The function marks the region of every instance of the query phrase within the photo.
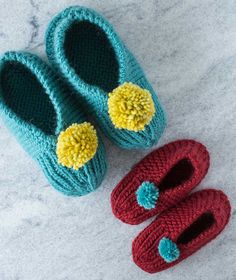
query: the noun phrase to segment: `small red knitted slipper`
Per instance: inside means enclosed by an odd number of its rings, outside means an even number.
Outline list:
[[[149,154],[137,164],[133,168],[118,184],[113,191],[111,195],[111,199],[112,211],[117,218],[128,224],[138,224],[151,217],[167,209],[181,200],[195,187],[199,184],[206,174],[209,166],[209,155],[205,147],[201,144],[192,140],[179,140],[168,144],[154,151]]]
[[[158,272],[166,269],[180,262],[195,252],[218,235],[225,227],[229,220],[231,208],[228,200],[225,194],[221,191],[209,189],[194,193],[174,207],[162,214],[136,237],[133,243],[132,250],[134,262],[142,269],[147,272],[152,273]]]

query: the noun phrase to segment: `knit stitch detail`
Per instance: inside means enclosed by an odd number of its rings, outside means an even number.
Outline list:
[[[177,140],[151,152],[132,168],[130,172],[120,181],[114,189],[111,195],[111,203],[113,214],[122,221],[129,224],[137,224],[141,223],[149,218],[162,212],[174,205],[181,200],[194,188],[199,184],[206,174],[209,166],[209,155],[205,147],[201,144],[192,140]],[[153,209],[146,209],[137,203],[136,192],[140,185],[147,181],[151,182],[158,186],[159,194],[158,202]]]
[[[46,37],[46,50],[49,60],[55,67],[77,92],[78,99],[81,100],[86,110],[91,113],[105,134],[115,143],[121,147],[129,149],[138,148],[148,148],[155,145],[163,132],[165,125],[165,116],[159,102],[156,94],[147,80],[142,70],[134,57],[124,45],[109,22],[96,12],[90,9],[83,7],[70,7],[58,14],[51,22],[47,30]],[[145,126],[145,129],[137,132],[125,129],[116,129],[109,116],[108,109],[108,93],[118,86],[126,82],[131,82],[150,92],[155,106],[155,113],[149,124]],[[96,85],[97,81],[91,81],[91,75],[96,79],[99,74],[97,67],[101,67],[101,73],[110,73],[112,68],[102,67],[103,54],[96,58],[96,64],[90,65],[85,61],[77,68],[71,66],[74,60],[69,59],[65,46],[68,46],[73,55],[72,47],[75,37],[69,33],[75,27],[82,23],[88,30],[83,41],[86,41],[89,35],[90,30],[96,30],[95,34],[101,34],[97,37],[105,37],[109,45],[106,51],[113,52],[115,67],[117,70],[117,80],[101,86]],[[87,82],[81,76],[78,69],[85,68],[85,70],[91,74],[87,77],[85,78],[91,82]],[[91,50],[91,44],[88,43],[85,47]],[[72,41],[67,43],[67,39]],[[106,65],[110,62],[106,60]]]
[[[221,190],[206,189],[194,193],[175,206],[166,211],[159,216],[145,229],[134,239],[132,246],[133,259],[136,265],[145,271],[151,273],[155,273],[166,269],[177,264],[194,253],[206,244],[218,236],[228,223],[230,217],[231,207],[227,197]],[[177,245],[179,252],[179,257],[171,262],[166,261],[163,257],[165,254],[163,248],[160,248],[160,244],[167,246],[166,241],[164,245],[162,243],[163,238],[167,238]],[[177,250],[173,255],[178,256]],[[173,248],[175,252],[175,245]]]

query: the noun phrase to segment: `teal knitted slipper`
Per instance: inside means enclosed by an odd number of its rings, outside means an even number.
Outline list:
[[[96,189],[102,181],[106,170],[106,163],[104,147],[95,130],[91,124],[85,121],[84,117],[70,93],[50,68],[36,56],[26,53],[8,52],[0,59],[0,111],[6,124],[17,138],[23,147],[39,164],[52,186],[61,192],[67,195],[80,196],[84,195]]]
[[[46,33],[46,51],[50,62],[56,67],[58,71],[70,84],[76,91],[81,100],[82,100],[86,110],[93,115],[104,133],[114,142],[121,147],[129,149],[136,148],[148,148],[154,145],[158,140],[163,132],[165,125],[165,117],[156,95],[136,60],[122,42],[109,22],[96,12],[90,9],[83,7],[70,7],[57,15],[51,22]]]

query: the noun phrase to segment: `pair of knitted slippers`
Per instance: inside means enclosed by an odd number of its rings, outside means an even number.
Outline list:
[[[134,239],[132,247],[133,261],[142,269],[147,272],[152,273],[158,272],[168,268],[180,262],[195,252],[218,235],[224,228],[229,220],[231,208],[228,200],[226,196],[222,191],[211,189],[199,191],[187,196],[201,181],[207,173],[209,166],[209,155],[205,147],[201,144],[192,140],[180,140],[166,145],[150,153],[136,165],[132,169],[120,182],[113,191],[111,197],[111,204],[114,215],[123,222],[134,225],[142,222],[156,215],[160,214],[155,220]]]
[[[25,149],[39,164],[52,186],[64,194],[78,196],[84,195],[96,189],[103,180],[107,167],[104,146],[94,126],[86,120],[84,112],[92,116],[101,129],[109,139],[122,148],[133,149],[148,148],[156,144],[165,127],[165,117],[156,95],[136,60],[120,39],[112,27],[101,15],[90,9],[82,7],[70,7],[59,14],[52,20],[46,33],[46,50],[48,58],[54,69],[51,68],[37,56],[22,52],[8,52],[0,59],[0,110],[7,125]]]

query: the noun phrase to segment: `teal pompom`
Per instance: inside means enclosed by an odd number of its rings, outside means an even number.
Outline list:
[[[139,187],[136,192],[136,195],[138,204],[148,210],[155,208],[157,200],[158,200],[159,196],[159,191],[155,184],[148,181],[144,181]]]
[[[171,240],[165,237],[163,237],[160,241],[158,246],[158,250],[160,255],[165,261],[165,262],[170,263],[178,259],[180,255],[180,252],[176,244]]]

